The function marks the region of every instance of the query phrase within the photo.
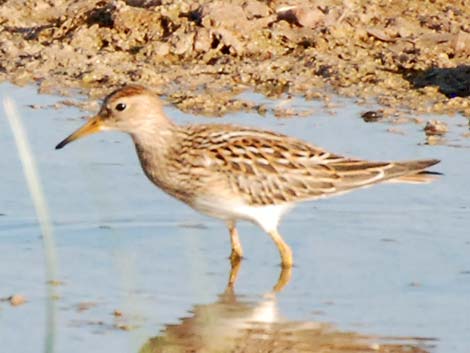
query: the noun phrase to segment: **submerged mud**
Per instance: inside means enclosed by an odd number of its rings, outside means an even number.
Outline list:
[[[209,115],[219,115],[236,110],[258,110],[261,114],[267,108],[238,97],[242,91],[252,90],[277,99],[283,95],[299,95],[309,99],[326,99],[333,93],[378,102],[389,109],[412,112],[461,113],[470,117],[469,95],[470,91],[470,12],[465,1],[438,0],[423,2],[406,1],[392,2],[377,0],[363,1],[353,0],[268,1],[244,0],[223,1],[187,0],[56,0],[9,0],[0,2],[0,79],[20,84],[39,82],[40,92],[66,94],[78,89],[93,98],[101,96],[120,85],[131,82],[144,84],[152,87],[182,110]]]

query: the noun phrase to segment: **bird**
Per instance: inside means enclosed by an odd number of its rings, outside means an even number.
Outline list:
[[[257,128],[228,124],[176,124],[164,113],[162,100],[151,89],[141,85],[129,84],[114,91],[105,97],[98,113],[90,118],[86,123],[58,144],[55,149],[60,149],[69,143],[82,137],[102,131],[116,130],[129,134],[134,143],[143,172],[157,187],[201,213],[223,220],[229,231],[231,243],[230,258],[232,265],[242,259],[243,251],[236,226],[238,221],[249,221],[257,225],[272,238],[279,251],[282,268],[293,267],[293,256],[291,248],[283,239],[278,229],[282,217],[298,203],[330,197],[385,182],[424,183],[432,181],[437,173],[426,170],[441,161],[437,159],[430,159],[399,161],[371,161],[347,157],[327,151],[305,141],[276,132]]]

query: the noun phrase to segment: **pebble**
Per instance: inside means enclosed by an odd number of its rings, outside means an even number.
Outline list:
[[[448,131],[448,125],[444,122],[443,122],[436,120],[431,120],[426,123],[426,124],[424,128],[425,134],[428,136],[441,136],[445,135]]]
[[[9,303],[13,306],[18,306],[22,305],[26,303],[26,299],[23,295],[19,294],[14,294],[8,298]]]

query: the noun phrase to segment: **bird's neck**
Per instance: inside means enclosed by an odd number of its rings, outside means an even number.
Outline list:
[[[130,134],[135,144],[138,145],[145,146],[146,148],[157,149],[163,148],[170,144],[175,135],[176,131],[178,130],[178,126],[162,115],[156,117],[147,117],[144,119],[138,119],[132,127],[127,129],[126,132]]]
[[[172,125],[163,127],[159,126],[147,126],[135,132],[130,132],[131,137],[136,145],[138,144],[144,146],[155,149],[155,148],[160,149],[159,148],[169,144],[173,138],[175,134],[175,130]]]
[[[146,131],[141,130],[139,133],[132,133],[130,134],[133,140],[142,167],[147,177],[157,185],[163,187],[164,185],[170,177],[167,173],[166,165],[168,162],[168,156],[171,155],[171,151],[177,143],[178,137],[178,125],[170,125],[167,127],[159,127],[159,129],[150,129]]]

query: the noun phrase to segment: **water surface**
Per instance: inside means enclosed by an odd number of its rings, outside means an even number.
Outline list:
[[[405,135],[392,134],[386,131],[390,126],[382,123],[366,124],[358,116],[365,108],[340,99],[334,115],[324,111],[318,103],[296,102],[302,107],[315,110],[310,117],[282,119],[239,113],[217,120],[264,127],[302,138],[337,153],[378,160],[438,158],[443,162],[433,169],[446,174],[431,185],[382,185],[326,200],[302,204],[286,217],[280,228],[285,240],[292,246],[296,263],[291,280],[280,293],[270,293],[280,273],[278,252],[267,235],[253,225],[241,222],[239,230],[246,257],[242,264],[235,288],[228,288],[230,242],[224,224],[199,214],[167,196],[147,181],[140,168],[130,138],[118,133],[101,134],[78,141],[59,151],[54,150],[55,145],[83,122],[79,117],[85,114],[74,108],[33,110],[28,104],[53,104],[62,98],[37,95],[33,87],[19,88],[3,83],[0,93],[16,99],[33,148],[54,223],[62,284],[58,287],[56,351],[99,352],[158,352],[166,341],[180,348],[202,344],[194,338],[199,337],[212,344],[227,344],[223,351],[233,351],[242,344],[267,350],[273,342],[283,345],[287,336],[297,345],[294,351],[314,351],[315,342],[328,345],[335,340],[354,347],[401,343],[433,352],[467,352],[470,347],[470,257],[468,176],[470,171],[468,142],[460,136],[458,124],[465,124],[465,118],[450,118],[451,133],[448,139],[462,147],[424,145],[424,136],[420,126],[411,124],[399,126]],[[28,299],[25,305],[14,307],[0,301],[0,343],[9,352],[33,353],[43,348],[45,336],[45,273],[41,236],[10,129],[2,111],[0,119],[1,180],[0,187],[0,298],[21,292]],[[212,119],[189,116],[169,107],[165,110],[178,122],[206,122]],[[189,335],[182,341],[174,338],[183,334]],[[112,315],[115,310],[121,311],[123,316]],[[364,339],[376,335],[383,339]]]

